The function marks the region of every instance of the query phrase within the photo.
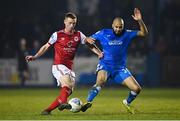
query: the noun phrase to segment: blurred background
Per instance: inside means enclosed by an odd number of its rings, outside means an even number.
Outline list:
[[[35,54],[40,47],[47,42],[52,33],[61,29],[63,29],[64,14],[70,11],[76,13],[78,17],[78,23],[76,28],[88,36],[103,28],[111,28],[111,24],[114,17],[121,16],[125,22],[125,28],[134,30],[139,29],[139,25],[131,16],[135,7],[137,7],[141,10],[145,24],[146,24],[149,31],[149,34],[147,38],[136,38],[129,46],[127,66],[140,84],[145,87],[180,87],[180,32],[179,34],[180,26],[180,0],[100,0],[26,0],[1,0],[0,3],[0,79],[0,87],[32,87],[36,86],[41,87],[56,87],[56,82],[51,73],[51,68],[53,57],[53,48],[52,48],[38,60],[27,64],[24,59],[24,56],[31,54]],[[98,61],[97,57],[86,47],[80,45],[75,61],[74,68],[76,75],[77,86],[92,86],[95,82],[95,75],[96,65]],[[115,82],[108,82],[106,86],[115,86]]]

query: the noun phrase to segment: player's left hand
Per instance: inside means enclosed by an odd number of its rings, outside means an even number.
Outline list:
[[[140,10],[137,8],[135,8],[134,11],[134,15],[132,15],[133,19],[137,21],[142,19],[142,16]]]

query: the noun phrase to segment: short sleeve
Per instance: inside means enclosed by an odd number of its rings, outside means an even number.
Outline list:
[[[130,39],[133,39],[134,37],[138,37],[137,36],[138,31],[134,30],[127,30],[128,33],[129,31]]]
[[[86,36],[81,32],[80,32],[81,44],[85,44],[85,42]]]
[[[57,41],[57,32],[54,32],[51,36],[48,42],[48,43],[52,45],[53,44]]]
[[[100,40],[103,34],[103,33],[102,29],[101,31],[99,31],[89,37],[95,40]]]

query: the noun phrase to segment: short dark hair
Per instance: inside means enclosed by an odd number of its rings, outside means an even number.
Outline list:
[[[70,12],[69,12],[65,14],[65,19],[68,18],[77,19],[77,17],[74,13]]]

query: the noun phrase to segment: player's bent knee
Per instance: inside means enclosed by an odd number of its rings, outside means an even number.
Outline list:
[[[142,89],[140,86],[136,86],[135,85],[134,90],[136,93],[140,93]]]
[[[75,84],[74,82],[69,75],[66,75],[62,77],[61,80],[61,84],[62,88],[64,86],[70,87],[68,88],[73,88]]]
[[[101,86],[103,86],[105,83],[105,81],[101,80],[97,80],[96,85]]]

